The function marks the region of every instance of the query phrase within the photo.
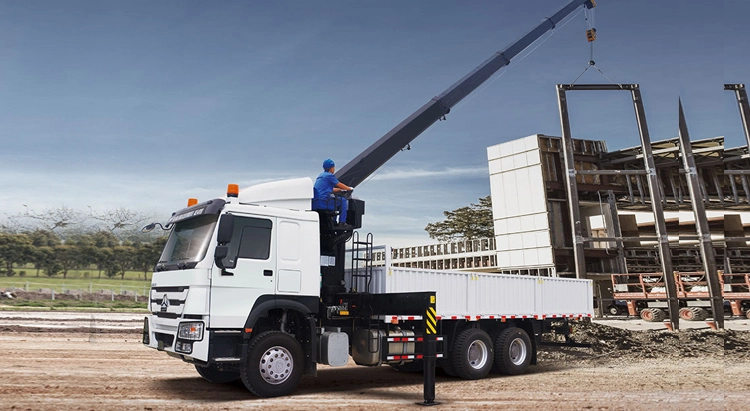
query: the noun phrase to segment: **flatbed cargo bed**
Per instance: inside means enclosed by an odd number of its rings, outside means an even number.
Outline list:
[[[485,319],[530,318],[531,319],[593,317],[593,288],[591,280],[486,273],[444,270],[431,270],[412,268],[382,266],[372,268],[372,276],[368,289],[363,278],[357,278],[353,288],[359,291],[368,291],[374,294],[412,292],[436,291],[436,309],[439,319],[463,319],[474,320]],[[347,273],[347,289],[352,287],[351,274]]]

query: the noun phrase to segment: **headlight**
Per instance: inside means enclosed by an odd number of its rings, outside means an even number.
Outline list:
[[[185,340],[202,340],[203,336],[204,328],[204,322],[184,322],[179,324],[178,331],[178,338]]]

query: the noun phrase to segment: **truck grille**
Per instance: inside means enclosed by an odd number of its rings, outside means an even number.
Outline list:
[[[183,287],[153,287],[150,291],[150,312],[158,317],[167,318],[178,318],[183,312],[186,299],[190,287],[185,286]]]

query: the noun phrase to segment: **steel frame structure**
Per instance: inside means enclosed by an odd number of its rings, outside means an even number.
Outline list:
[[[577,188],[572,140],[566,93],[570,91],[630,91],[640,138],[643,161],[643,170],[617,170],[619,175],[646,175],[649,195],[653,215],[662,272],[665,280],[666,295],[671,329],[679,330],[679,305],[675,281],[671,274],[673,271],[666,225],[663,218],[662,195],[659,185],[642,98],[638,84],[558,84],[557,87],[562,133],[564,165],[565,169],[564,175],[568,209],[572,225],[573,247],[576,276],[580,278],[586,278],[586,265],[584,251],[584,242],[588,240],[593,241],[600,241],[599,239],[585,238],[583,234]],[[602,173],[598,170],[591,170],[590,173]]]

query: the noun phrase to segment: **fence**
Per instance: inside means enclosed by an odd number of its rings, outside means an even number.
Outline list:
[[[119,300],[147,301],[150,290],[150,284],[139,286],[122,285],[104,284],[91,282],[87,283],[79,282],[66,284],[65,282],[48,282],[16,281],[18,282],[3,283],[0,287],[4,292],[19,293],[19,292],[49,295],[51,300],[60,299],[70,299],[72,298],[82,300],[98,300],[102,298],[106,298],[112,301]]]

